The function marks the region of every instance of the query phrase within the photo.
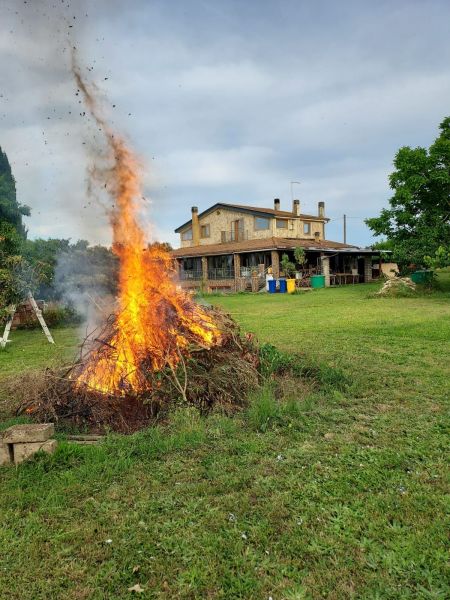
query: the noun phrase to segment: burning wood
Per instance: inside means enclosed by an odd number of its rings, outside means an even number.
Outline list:
[[[112,316],[90,346],[88,357],[69,375],[76,380],[74,386],[114,396],[134,395],[152,391],[149,372],[162,372],[167,368],[175,373],[178,365],[188,356],[192,343],[208,349],[221,343],[221,332],[209,314],[176,285],[175,273],[171,257],[160,245],[151,245],[138,219],[143,200],[139,163],[123,138],[111,130],[101,113],[95,86],[85,82],[74,54],[72,69],[78,88],[93,119],[104,136],[106,151],[106,164],[94,166],[91,170],[91,182],[107,189],[113,201],[109,214],[113,235],[113,250],[119,259],[119,290],[117,314]]]
[[[96,185],[109,193],[112,201],[109,217],[113,235],[113,250],[119,260],[119,272],[117,310],[83,344],[79,360],[64,372],[47,372],[40,382],[34,381],[32,388],[22,384],[16,395],[26,397],[19,410],[42,420],[66,422],[95,431],[110,429],[127,433],[146,426],[150,420],[178,403],[194,405],[204,412],[217,404],[229,410],[244,403],[248,391],[258,384],[259,352],[251,337],[241,337],[235,323],[222,312],[201,306],[187,293],[177,286],[175,270],[170,256],[161,244],[150,244],[138,218],[143,202],[139,163],[123,139],[113,131],[103,117],[97,99],[95,86],[86,82],[73,55],[73,72],[77,85],[98,128],[104,134],[105,152],[99,153],[90,172],[90,190]]]
[[[100,333],[94,354],[90,351],[67,370],[58,372],[48,370],[40,380],[33,376],[32,381],[20,380],[11,394],[18,399],[24,398],[17,413],[25,413],[41,421],[49,421],[73,425],[101,433],[107,429],[128,433],[146,426],[156,418],[160,419],[168,411],[178,405],[193,405],[203,413],[217,406],[229,413],[244,405],[248,392],[259,385],[259,350],[252,336],[241,336],[238,327],[228,315],[215,309],[202,309],[221,332],[220,343],[208,348],[202,343],[195,343],[195,334],[183,332],[188,345],[179,350],[176,365],[168,363],[159,369],[153,368],[151,358],[144,357],[139,366],[139,392],[126,381],[117,393],[94,389],[79,380],[92,363],[96,365],[103,350],[109,361],[111,355],[108,339],[115,336],[116,320],[113,315]]]

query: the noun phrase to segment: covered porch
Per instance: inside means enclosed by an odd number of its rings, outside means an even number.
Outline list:
[[[239,242],[232,244],[222,244],[220,248],[207,246],[176,250],[172,253],[176,261],[180,285],[185,288],[192,289],[202,288],[206,291],[259,291],[266,287],[267,278],[279,279],[285,277],[281,267],[282,258],[285,253],[291,262],[295,264],[294,250],[300,245],[304,248],[306,261],[301,265],[297,264],[295,273],[296,287],[310,287],[312,275],[324,275],[326,287],[370,282],[374,278],[373,263],[374,256],[380,258],[379,253],[369,248],[357,248],[334,242],[306,244],[304,240],[277,239],[273,238],[270,244],[266,242],[259,248],[249,248],[250,242]]]

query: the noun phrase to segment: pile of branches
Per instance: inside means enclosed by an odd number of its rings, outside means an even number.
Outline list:
[[[180,361],[176,369],[168,367],[159,371],[154,371],[148,366],[142,365],[143,373],[149,382],[148,391],[137,394],[128,393],[120,396],[109,395],[76,384],[76,376],[82,365],[82,357],[67,368],[59,371],[47,370],[41,380],[31,390],[28,386],[26,399],[22,402],[18,411],[42,422],[51,421],[66,427],[73,427],[99,433],[109,430],[128,433],[141,429],[158,419],[163,419],[168,412],[177,406],[190,405],[205,413],[217,406],[229,414],[244,405],[249,392],[259,385],[259,350],[255,340],[251,335],[242,336],[236,323],[224,312],[212,308],[207,310],[222,333],[220,343],[209,349],[192,344],[187,351],[180,355]]]
[[[403,296],[414,295],[416,291],[416,285],[411,278],[407,277],[394,277],[386,280],[382,287],[375,295],[383,297],[390,297]]]

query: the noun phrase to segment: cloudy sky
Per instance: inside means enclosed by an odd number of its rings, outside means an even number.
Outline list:
[[[389,199],[388,177],[396,150],[403,145],[429,145],[436,136],[439,122],[450,113],[450,4],[449,0],[405,1],[199,0],[89,0],[0,0],[0,146],[8,153],[17,181],[19,200],[33,208],[28,224],[30,237],[64,237],[88,239],[95,244],[111,241],[106,217],[101,208],[86,200],[86,169],[90,160],[87,149],[94,133],[83,116],[68,65],[68,47],[76,45],[82,63],[111,102],[107,114],[140,156],[145,168],[145,193],[151,200],[148,211],[155,237],[177,243],[173,229],[188,219],[191,204],[202,210],[219,201],[272,207],[274,197],[281,197],[282,209],[291,205],[290,181],[301,181],[293,187],[304,212],[315,212],[318,201],[324,201],[329,218],[327,239],[342,240],[342,214],[348,214],[348,241],[364,246],[373,240],[362,219],[376,215]]]

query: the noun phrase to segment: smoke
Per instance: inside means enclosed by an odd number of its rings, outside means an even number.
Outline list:
[[[95,83],[87,80],[81,68],[76,47],[73,47],[71,53],[71,70],[77,86],[77,94],[81,93],[85,107],[93,120],[100,135],[92,136],[91,143],[90,161],[88,168],[88,194],[99,201],[105,197],[105,193],[112,199],[112,203],[102,202],[110,222],[113,234],[113,249],[120,254],[118,246],[127,243],[130,228],[133,224],[135,217],[143,210],[146,199],[143,195],[141,186],[142,174],[142,166],[139,159],[131,150],[124,137],[112,128],[103,113],[107,101]],[[141,228],[143,246],[148,242],[147,237]]]
[[[83,316],[89,330],[93,329],[107,317],[115,311],[115,298],[117,294],[117,275],[118,263],[117,259],[109,249],[101,246],[88,247],[87,243],[81,241],[70,247],[59,255],[55,269],[55,275],[54,282],[56,293],[63,303],[72,307]]]

